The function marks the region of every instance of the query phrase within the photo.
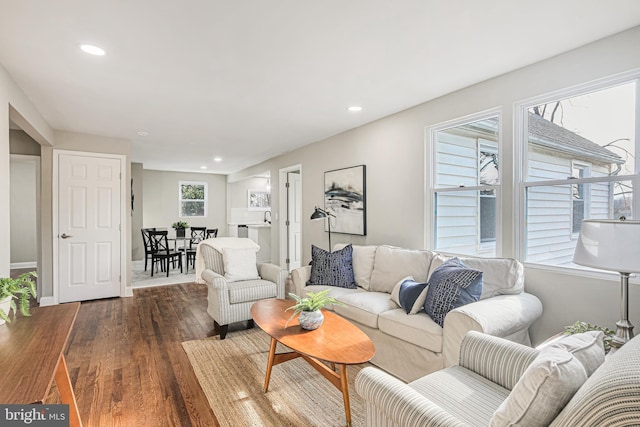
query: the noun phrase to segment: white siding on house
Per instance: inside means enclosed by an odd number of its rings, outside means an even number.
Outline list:
[[[576,243],[577,234],[572,234],[572,184],[551,186],[530,187],[527,192],[527,237],[526,260],[530,262],[537,262],[556,265],[564,265],[571,264]],[[552,151],[529,151],[529,168],[528,173],[530,181],[553,180],[563,180],[571,176],[571,159],[552,154]],[[598,183],[596,184],[584,184],[589,198],[590,212],[585,216],[589,218],[609,218],[612,209],[608,183]],[[601,177],[607,175],[607,167],[599,165],[593,165],[591,172],[591,177]]]

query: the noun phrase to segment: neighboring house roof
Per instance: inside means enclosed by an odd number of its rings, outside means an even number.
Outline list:
[[[542,146],[570,154],[574,157],[582,159],[587,159],[604,163],[624,164],[625,160],[611,151],[581,136],[545,119],[533,113],[529,112],[529,124],[528,129],[530,137],[530,142]]]

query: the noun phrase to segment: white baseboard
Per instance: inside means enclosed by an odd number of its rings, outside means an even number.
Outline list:
[[[11,263],[10,265],[10,269],[20,269],[33,268],[37,268],[37,263],[38,262],[35,261],[31,262],[27,262]]]
[[[55,301],[53,296],[48,296],[50,297],[41,297],[40,300],[39,305],[42,306],[48,306],[57,305]]]

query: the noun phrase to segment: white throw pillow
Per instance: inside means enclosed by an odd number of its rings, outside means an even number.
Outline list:
[[[413,276],[408,276],[403,278],[394,286],[394,287],[390,295],[390,299],[399,307],[401,307],[401,305],[399,299],[399,294],[400,288],[403,282],[407,280],[414,280]],[[425,294],[425,299],[426,297],[426,292]],[[423,303],[424,305],[424,301],[423,299]]]
[[[601,331],[590,331],[567,336],[552,344],[551,347],[560,348],[564,349],[574,355],[582,364],[588,377],[605,361],[604,338],[604,333]]]
[[[526,370],[509,395],[496,411],[490,422],[491,427],[515,426],[530,427],[544,427],[550,424],[587,379],[585,370],[580,362],[570,353],[563,349],[551,347],[547,347],[542,350],[536,358]]]
[[[260,279],[257,269],[256,262],[256,248],[223,248],[222,253],[225,273],[224,276],[227,281],[232,282],[244,280],[251,280]]]

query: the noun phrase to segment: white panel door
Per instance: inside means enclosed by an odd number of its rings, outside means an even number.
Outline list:
[[[301,217],[302,213],[301,202],[302,193],[301,182],[301,175],[298,173],[288,173],[287,177],[289,185],[288,190],[288,215],[289,225],[288,230],[289,248],[289,267],[290,271],[301,266]]]
[[[121,236],[120,229],[121,207],[121,164],[120,159],[84,156],[72,154],[60,154],[58,166],[58,234],[57,238],[58,250],[58,276],[59,302],[79,301],[120,296],[120,258]]]

